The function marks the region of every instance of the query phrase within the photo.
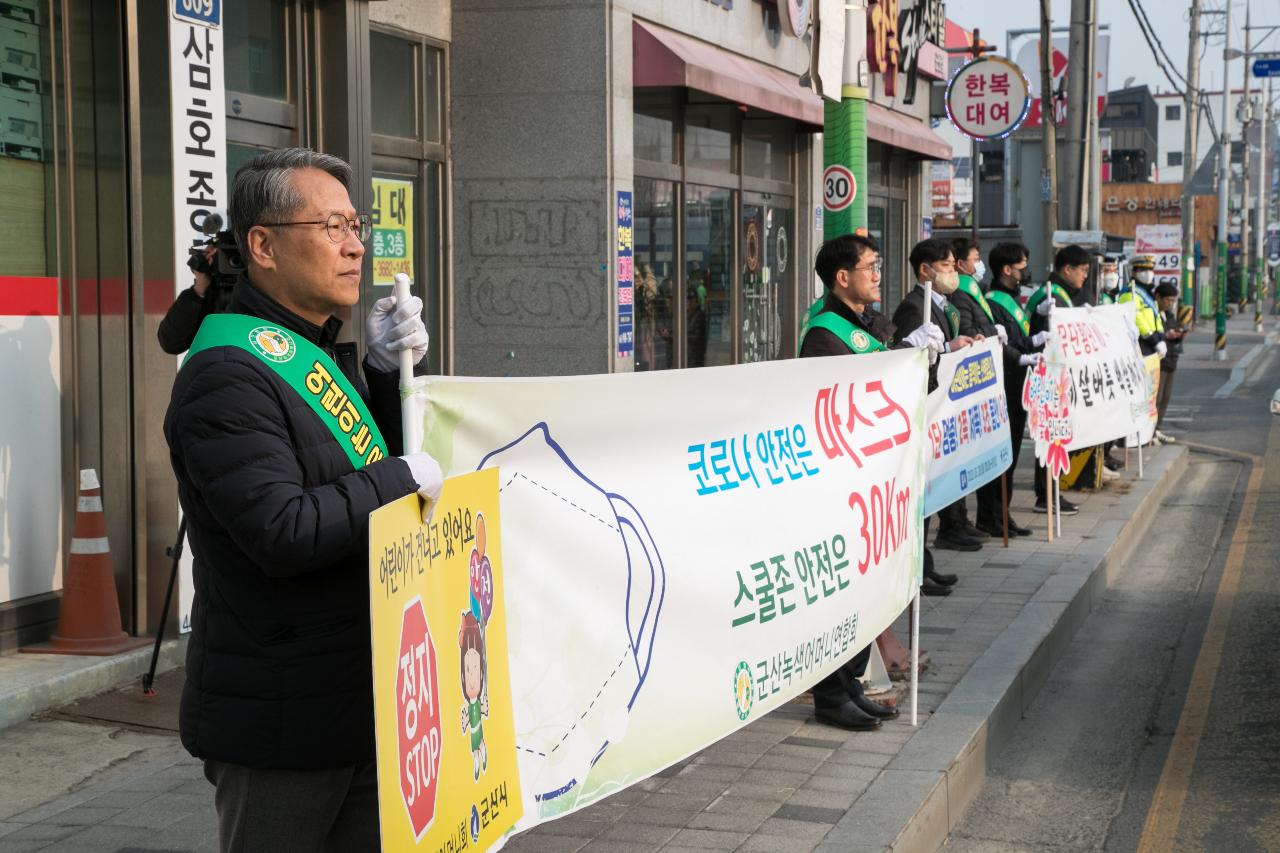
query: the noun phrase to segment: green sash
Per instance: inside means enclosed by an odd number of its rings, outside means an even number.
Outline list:
[[[1115,297],[1106,291],[1101,291],[1099,295],[1099,304],[1102,305],[1114,304],[1116,302]]]
[[[233,346],[254,355],[297,393],[321,419],[357,470],[387,456],[386,443],[360,395],[330,357],[313,343],[276,325],[254,317],[238,314],[211,314],[203,321],[183,364],[197,353],[214,347]]]
[[[863,354],[887,350],[885,346],[870,334],[852,322],[831,311],[814,313],[811,309],[800,332],[798,351],[807,333],[813,328],[822,328],[832,333],[855,354]]]
[[[958,310],[948,302],[943,302],[943,311],[944,315],[948,321],[951,333],[951,337],[954,338],[958,336],[960,331]]]
[[[1013,296],[1002,290],[993,288],[988,295],[988,299],[1001,307],[1015,319],[1025,336],[1030,334],[1030,322],[1027,314]]]
[[[1036,289],[1029,299],[1026,307],[1026,311],[1029,315],[1034,312],[1037,307],[1046,297],[1046,288],[1042,287]],[[1070,307],[1072,303],[1070,296],[1063,287],[1055,283],[1051,283],[1052,292],[1054,296],[1060,298],[1066,303],[1066,307]]]
[[[995,321],[986,298],[977,283],[972,276],[961,274],[959,278],[959,290],[974,300],[981,308],[991,322],[994,323]]]

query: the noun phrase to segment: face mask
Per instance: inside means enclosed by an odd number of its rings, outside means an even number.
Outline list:
[[[1019,284],[1029,284],[1032,280],[1032,275],[1029,267],[1025,267],[1020,270],[1016,270],[1014,278],[1015,282]]]
[[[1135,280],[1139,283],[1145,285],[1150,285],[1154,280],[1154,272],[1149,270],[1144,270],[1135,272]]]
[[[985,277],[987,271],[985,265],[982,261],[977,261],[974,266],[973,279],[977,282],[981,282]]]
[[[1118,273],[1107,273],[1102,276],[1102,286],[1105,291],[1113,291],[1117,289],[1119,281],[1119,277]]]
[[[959,275],[955,270],[947,272],[934,271],[933,284],[934,291],[944,296],[955,292],[959,284]]]

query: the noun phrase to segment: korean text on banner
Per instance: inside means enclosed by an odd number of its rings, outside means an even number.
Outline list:
[[[1024,394],[1038,458],[1043,461],[1053,441],[1064,451],[1079,450],[1154,429],[1154,413],[1151,408],[1148,373],[1138,347],[1134,304],[1129,303],[1077,308],[1055,308],[1050,315],[1053,335],[1045,350],[1046,370],[1029,372]],[[1059,402],[1042,410],[1046,417],[1053,416],[1053,425],[1038,419],[1036,401],[1046,402],[1056,398]]]
[[[1147,402],[1146,419],[1141,423],[1139,431],[1125,437],[1125,447],[1143,446],[1150,443],[1154,436],[1158,419],[1158,393],[1160,378],[1160,357],[1156,354],[1143,357],[1143,363],[1146,374]]]
[[[402,273],[408,275],[411,281],[415,281],[413,236],[414,230],[414,185],[412,181],[375,177],[372,182],[372,199],[371,215],[372,235],[373,281],[374,285],[393,285],[395,274]]]
[[[953,353],[945,353],[940,357],[937,371],[938,387],[928,395],[927,412],[929,447],[928,475],[923,512],[927,517],[998,477],[1011,464],[1012,456],[1007,402],[1005,397],[1001,345],[993,338]]]
[[[494,849],[519,818],[523,807],[517,771],[507,639],[509,597],[505,596],[497,471],[492,469],[448,480],[429,525],[422,522],[419,496],[413,494],[370,514],[370,595],[380,823],[383,852]]]
[[[668,767],[761,716],[808,688],[868,644],[903,611],[918,587],[922,560],[926,359],[922,350],[904,350],[846,358],[792,360],[689,371],[534,379],[433,379],[423,395],[406,398],[424,416],[424,445],[450,474],[498,468],[516,742],[524,807],[520,828],[569,813]]]

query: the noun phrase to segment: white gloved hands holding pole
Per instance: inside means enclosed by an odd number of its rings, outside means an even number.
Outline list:
[[[945,350],[945,337],[940,327],[932,323],[925,323],[909,334],[903,340],[911,346],[928,350],[930,354],[930,363],[934,362],[939,354]]]
[[[430,454],[423,452],[415,452],[400,457],[409,467],[410,473],[418,487],[417,491],[427,504],[422,515],[425,522],[429,520],[442,491],[443,483],[443,475],[440,466]]]
[[[400,364],[400,352],[408,353],[410,369],[425,357],[429,344],[429,336],[422,318],[423,301],[414,295],[400,301],[393,295],[376,300],[366,322],[369,361],[374,368],[384,372],[394,372]]]
[[[1009,340],[1007,331],[1003,325],[999,324],[995,324],[996,336],[1001,345],[1007,345]]]
[[[1037,314],[1047,317],[1050,313],[1053,307],[1054,302],[1051,296],[1042,300],[1035,309]]]
[[[1043,361],[1043,355],[1040,353],[1034,353],[1030,354],[1024,354],[1019,356],[1019,365],[1023,367],[1033,367],[1039,364]]]
[[[1166,342],[1161,341],[1156,344],[1155,351],[1162,359],[1167,355],[1168,349]]]
[[[1047,330],[1045,331],[1037,332],[1031,336],[1032,345],[1039,347],[1045,345],[1052,337],[1052,332]]]

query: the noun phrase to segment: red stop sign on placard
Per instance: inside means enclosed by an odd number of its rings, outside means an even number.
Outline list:
[[[438,774],[441,762],[441,717],[437,670],[436,651],[419,596],[415,597],[406,607],[403,614],[398,672],[396,685],[401,793],[415,837],[420,840],[434,818],[438,786]]]

